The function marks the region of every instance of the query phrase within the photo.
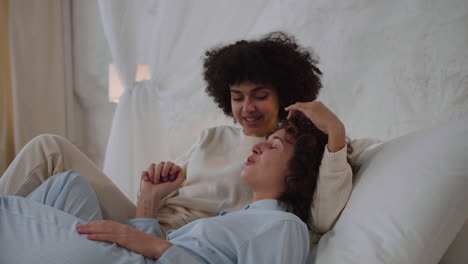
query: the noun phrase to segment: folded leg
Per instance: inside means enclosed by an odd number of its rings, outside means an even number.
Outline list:
[[[99,168],[76,147],[70,142],[62,137],[54,135],[42,135],[33,139],[28,143],[24,147],[17,155],[14,160],[0,178],[0,195],[12,195],[25,197],[37,188],[50,177],[59,173],[70,170],[74,170],[86,177],[93,187],[96,192],[104,218],[115,221],[123,222],[135,216],[135,206]]]
[[[47,180],[31,193],[26,198],[51,207],[61,210],[77,217],[85,221],[102,220],[102,213],[95,193],[90,183],[86,179],[86,178],[75,171],[72,170],[57,174]]]
[[[76,225],[86,222],[81,219],[70,214],[26,198],[14,196],[0,196],[0,263],[4,264],[29,263],[60,263],[67,264],[90,263],[156,263],[152,260],[146,259],[142,256],[111,243],[91,241],[84,236],[76,232]],[[47,196],[46,201],[51,201]]]

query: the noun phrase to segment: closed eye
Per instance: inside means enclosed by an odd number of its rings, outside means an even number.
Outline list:
[[[281,144],[278,140],[274,139],[269,146],[269,149],[278,149],[279,147],[279,145],[277,144]]]

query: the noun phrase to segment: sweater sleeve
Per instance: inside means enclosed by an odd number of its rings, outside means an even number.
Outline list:
[[[352,192],[353,184],[353,171],[351,167],[358,168],[364,159],[371,153],[373,149],[382,144],[381,140],[366,138],[362,139],[351,140],[350,145],[352,149],[351,153],[347,157],[347,146],[340,150],[334,153],[330,153],[326,145],[319,172],[319,176],[317,180],[317,185],[311,210],[312,216],[312,225],[317,233],[322,234],[332,229],[340,214],[346,205]],[[349,157],[351,164],[349,164],[347,158]]]
[[[325,150],[319,170],[319,174],[315,191],[311,210],[312,218],[312,225],[315,232],[322,234],[330,230],[333,226],[342,210],[345,206],[350,196],[352,189],[352,170],[347,161],[347,146],[336,152],[332,153],[328,151],[328,146],[325,146]]]

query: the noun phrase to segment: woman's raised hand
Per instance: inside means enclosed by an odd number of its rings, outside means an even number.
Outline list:
[[[173,163],[168,161],[169,162],[161,162],[157,164],[151,164],[147,170],[142,172],[141,175],[140,196],[146,195],[157,196],[157,198],[162,198],[170,193],[180,187],[185,178],[184,171],[181,167]]]
[[[298,102],[285,108],[286,111],[288,111],[288,115],[287,120],[294,116],[302,114],[312,121],[316,127],[326,134],[328,134],[333,130],[343,127],[342,123],[335,114],[326,107],[322,102],[318,101],[311,102]]]
[[[318,101],[313,101],[311,102],[298,102],[287,107],[285,109],[288,113],[288,119],[294,116],[299,115],[304,115],[319,129],[323,132],[328,135],[328,147],[329,151],[334,152],[338,151],[344,147],[346,143],[345,134],[345,128],[343,124],[337,116],[325,106],[322,102]]]
[[[185,178],[183,169],[171,162],[161,162],[157,164],[151,164],[149,168],[141,173],[140,190],[136,211],[136,218],[156,218],[157,216],[160,205],[160,200],[180,187]]]

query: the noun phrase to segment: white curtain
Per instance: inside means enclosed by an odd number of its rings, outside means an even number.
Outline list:
[[[66,68],[65,27],[63,13],[65,6],[68,2],[59,0],[43,1],[9,0],[9,28],[12,98],[13,112],[13,126],[15,153],[19,151],[28,141],[39,134],[50,133],[66,136]]]
[[[324,71],[324,88],[319,96],[344,122],[351,137],[373,137],[388,139],[446,119],[457,119],[468,114],[468,6],[467,0],[369,1],[365,0],[315,1],[150,1],[127,1],[99,0],[105,32],[114,62],[123,78],[126,90],[116,111],[106,153],[104,170],[130,198],[136,199],[139,173],[152,162],[173,159],[191,144],[202,128],[213,125],[230,123],[204,93],[204,84],[201,77],[202,58],[205,50],[216,45],[229,43],[238,39],[255,37],[273,30],[284,30],[296,36],[301,44],[313,48],[321,58],[320,68]],[[136,64],[150,63],[152,80],[138,83],[134,82]]]

